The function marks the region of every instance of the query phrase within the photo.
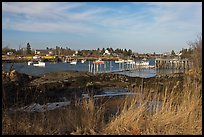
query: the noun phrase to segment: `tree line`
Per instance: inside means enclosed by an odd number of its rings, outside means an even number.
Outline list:
[[[133,53],[134,52],[130,49],[127,50],[127,49],[118,48],[114,49],[110,47],[111,48],[104,48],[100,49],[100,48],[88,50],[87,49],[79,50],[78,51],[78,56],[99,56],[104,55],[104,54],[107,49],[110,54],[111,55],[121,55],[126,56],[124,57],[131,56]],[[32,50],[30,43],[27,43],[27,44],[26,48],[22,48],[15,50],[17,49],[10,48],[7,46],[2,48],[2,55],[6,55],[8,52],[12,52],[15,55],[34,55],[36,51]],[[73,49],[67,47],[65,48],[57,46],[55,48],[51,48],[47,47],[43,50],[52,51],[56,55],[71,55],[75,53],[75,50],[71,50]]]
[[[78,50],[77,56],[100,56],[104,55],[104,54],[107,49],[110,54],[110,56],[118,56],[118,55],[122,57],[127,57],[134,56],[133,53],[134,52],[130,49],[126,49],[118,48],[114,49],[110,47],[110,48],[100,48],[89,50],[88,49]],[[12,52],[15,55],[34,55],[35,53],[35,52],[32,48],[30,44],[31,43],[27,43],[26,48],[22,48],[15,50],[17,49],[10,48],[7,46],[2,48],[2,55],[6,55],[8,52]],[[75,51],[68,47],[65,48],[57,46],[55,48],[51,48],[47,47],[43,50],[52,51],[54,55],[72,55],[76,52]],[[192,58],[192,54],[196,52],[194,51],[198,49],[194,47],[195,44],[189,43],[190,47],[188,48],[182,48],[180,52],[181,53],[181,58],[188,58],[188,59]],[[171,52],[171,56],[175,56],[176,55],[173,49]],[[202,38],[199,38],[198,44],[201,41],[202,44]]]

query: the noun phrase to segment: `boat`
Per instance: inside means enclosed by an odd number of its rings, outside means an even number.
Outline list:
[[[95,64],[105,64],[103,63],[105,62],[100,59],[97,60],[92,63]]]
[[[148,61],[145,59],[140,60],[142,61],[136,62],[136,65],[141,66],[149,66],[149,61]]]
[[[81,63],[85,63],[86,60],[81,60]]]
[[[34,64],[33,63],[32,61],[28,61],[27,63],[29,66]]]
[[[78,61],[74,60],[69,63],[72,65],[76,65],[78,63],[76,62]]]
[[[117,60],[119,61],[115,61],[115,63],[124,63],[125,61],[121,59]]]
[[[126,60],[126,63],[129,64],[135,64],[135,61],[133,60]]]
[[[33,64],[33,66],[44,67],[45,67],[45,62],[38,61],[38,62]]]

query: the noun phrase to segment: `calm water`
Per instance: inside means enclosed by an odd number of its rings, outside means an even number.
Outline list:
[[[46,62],[46,66],[44,67],[42,67],[28,66],[27,63],[14,63],[13,68],[15,68],[18,72],[36,76],[49,72],[54,72],[70,70],[84,71],[88,71],[89,69],[89,61],[84,62],[86,63],[77,62],[77,64],[76,65],[72,65],[69,63],[65,63],[59,62],[61,63],[54,63]],[[127,75],[133,77],[137,77],[135,76],[147,78],[149,77],[153,77],[158,74],[163,74],[176,73],[180,71],[178,70],[166,69],[162,70],[148,69],[140,69],[140,70],[121,72],[113,72],[116,74],[122,74]],[[106,63],[106,70],[109,71],[110,69],[110,64],[112,65],[112,70],[118,70],[119,66],[119,64],[118,64],[113,61],[111,63],[108,61]],[[12,64],[13,63],[3,63],[3,69],[5,70],[9,70]],[[150,65],[154,65],[155,64],[154,59],[149,59]],[[102,68],[105,68],[104,67],[102,64]],[[103,72],[104,70],[102,69],[102,70]],[[92,63],[91,61],[90,63]]]

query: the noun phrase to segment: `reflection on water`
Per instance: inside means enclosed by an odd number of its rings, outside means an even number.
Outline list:
[[[131,71],[121,72],[114,72],[114,74],[121,74],[126,75],[132,77],[141,77],[146,78],[153,77],[157,74],[156,73],[155,69],[142,69],[138,70]]]
[[[180,73],[186,71],[182,69],[142,69],[140,70],[129,71],[123,72],[114,72],[114,74],[121,74],[126,75],[132,77],[137,77],[148,78],[153,77],[157,75],[164,75],[176,73]]]

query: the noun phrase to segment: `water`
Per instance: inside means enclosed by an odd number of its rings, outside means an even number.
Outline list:
[[[83,64],[79,62],[78,61],[77,65],[72,65],[68,63],[64,63],[60,62],[61,63],[56,63],[46,62],[46,66],[45,67],[41,67],[31,66],[33,65],[29,66],[27,65],[27,61],[26,63],[14,63],[14,64],[13,68],[17,71],[21,73],[29,74],[30,75],[34,75],[36,76],[41,75],[48,72],[54,72],[70,70],[84,71],[88,71],[88,62],[87,62]],[[9,70],[12,64],[13,63],[4,63],[3,65],[3,69],[8,70]]]
[[[64,62],[56,63],[46,62],[46,66],[44,67],[29,66],[28,67],[27,62],[23,63],[14,63],[13,68],[17,71],[21,73],[23,73],[31,75],[38,76],[48,72],[54,72],[70,70],[83,71],[88,71],[89,69],[89,61],[84,62],[86,63],[77,62],[77,64],[76,65],[72,65],[69,63],[62,63]],[[146,78],[153,77],[159,74],[167,74],[176,73],[180,72],[180,70],[166,69],[161,70],[151,69],[141,69],[139,70],[130,71],[122,72],[112,72],[115,74],[122,74],[127,75],[133,77],[141,77]],[[3,63],[3,69],[8,71],[13,63]],[[119,66],[119,64],[114,62],[115,61],[111,61],[112,66],[112,70],[118,70]],[[109,71],[110,71],[110,61],[106,61],[106,70]],[[154,59],[149,59],[150,65],[155,65]],[[99,69],[99,73],[100,71],[104,72],[104,65],[101,65],[102,70]],[[92,63],[91,60],[90,63]]]

